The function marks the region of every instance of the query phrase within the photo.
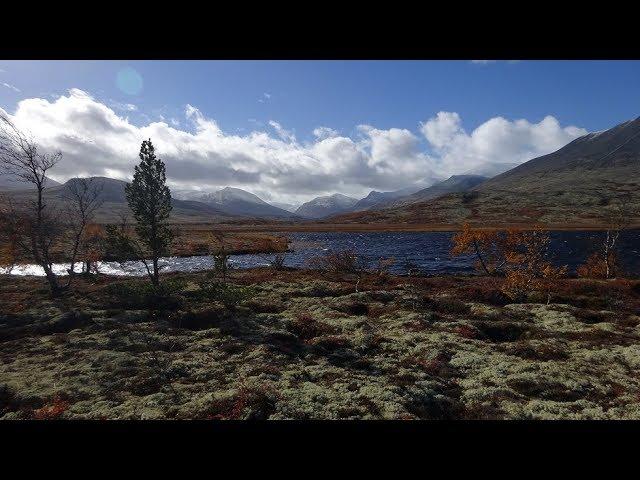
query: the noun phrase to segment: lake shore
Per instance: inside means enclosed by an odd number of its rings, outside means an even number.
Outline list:
[[[75,292],[58,300],[49,299],[44,278],[0,276],[0,418],[5,419],[355,419],[640,419],[638,370],[640,365],[640,282],[629,280],[604,281],[573,279],[557,281],[550,301],[533,294],[525,303],[514,303],[501,292],[501,280],[475,276],[409,277],[365,274],[356,288],[355,278],[309,270],[259,268],[234,272],[225,282],[208,272],[166,274],[164,295],[154,295],[145,279],[126,279],[104,276],[77,279]]]
[[[225,232],[359,232],[455,232],[461,230],[462,225],[456,224],[374,224],[360,224],[302,223],[288,223],[274,222],[272,223],[242,224],[207,223],[175,224],[194,232],[210,230],[214,229]],[[545,229],[555,231],[603,231],[608,229],[607,225],[585,224],[555,224],[551,225],[544,225]],[[535,228],[535,224],[528,223],[524,224],[489,224],[473,224],[474,228],[491,231],[508,229],[525,230],[531,230]],[[640,225],[634,225],[628,229],[640,229]]]

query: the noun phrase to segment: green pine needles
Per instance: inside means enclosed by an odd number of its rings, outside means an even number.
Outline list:
[[[133,181],[125,186],[126,199],[136,221],[135,230],[140,241],[149,255],[152,262],[152,269],[147,268],[151,280],[154,285],[159,285],[159,274],[158,261],[160,257],[168,254],[173,235],[167,223],[172,207],[170,190],[166,183],[165,166],[162,160],[155,155],[155,150],[150,139],[142,142],[139,155],[140,163],[135,168]]]

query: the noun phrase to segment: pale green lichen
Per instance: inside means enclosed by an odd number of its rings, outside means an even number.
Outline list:
[[[61,418],[109,418],[132,419],[182,418],[363,419],[433,418],[597,419],[640,418],[640,322],[632,315],[621,325],[615,312],[593,311],[595,322],[585,322],[579,309],[565,305],[515,304],[500,307],[471,302],[435,312],[418,297],[413,286],[396,285],[395,289],[354,293],[350,284],[318,280],[309,282],[268,281],[255,285],[252,297],[231,308],[214,301],[182,306],[167,319],[151,319],[147,310],[113,311],[98,307],[83,310],[90,320],[68,331],[28,335],[3,341],[0,379],[3,419],[28,418],[31,411],[50,404],[60,394],[70,402]],[[308,338],[292,333],[293,322],[315,322],[322,327]],[[30,311],[45,320],[63,315],[60,310],[47,303]],[[201,330],[197,323],[185,329],[179,320],[190,315],[205,321]],[[185,293],[198,292],[194,282],[186,284]]]

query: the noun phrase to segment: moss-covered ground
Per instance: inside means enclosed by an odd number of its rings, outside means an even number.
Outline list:
[[[166,275],[164,291],[156,294],[147,287],[144,279],[127,280],[104,277],[77,280],[74,293],[55,301],[49,298],[41,278],[0,277],[0,419],[58,418],[69,419],[607,419],[640,418],[640,281],[565,280],[558,283],[550,300],[532,295],[528,303],[513,304],[499,291],[499,280],[476,277],[418,278],[366,275],[355,292],[355,279],[306,271],[276,271],[264,268],[235,273],[223,282],[206,273]]]

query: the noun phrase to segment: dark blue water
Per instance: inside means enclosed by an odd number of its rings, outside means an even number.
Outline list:
[[[284,265],[291,267],[307,267],[311,258],[332,251],[353,250],[372,268],[380,259],[393,257],[396,261],[389,270],[394,273],[403,274],[410,268],[426,275],[474,273],[474,256],[461,256],[455,257],[450,255],[452,232],[368,232],[364,233],[350,232],[311,233],[287,233],[292,251],[285,254]],[[558,232],[551,232],[551,243],[552,261],[557,265],[567,265],[570,273],[575,273],[576,267],[582,264],[604,237],[604,232]],[[619,242],[619,259],[627,276],[640,277],[640,230],[622,232]],[[166,257],[159,262],[164,272],[179,271],[196,271],[213,269],[213,260],[211,256]],[[127,262],[124,266],[113,262],[99,262],[99,269],[103,274],[145,276],[144,266],[139,262]],[[275,254],[248,254],[230,256],[230,263],[233,268],[247,268],[270,265],[274,258]],[[44,275],[42,269],[34,265],[22,265],[14,268],[10,273],[20,275]],[[64,276],[69,265],[54,265],[55,272]]]
[[[442,232],[317,232],[315,233],[288,233],[293,251],[286,254],[285,265],[293,267],[303,267],[308,265],[308,260],[312,257],[329,251],[354,250],[370,266],[374,266],[379,259],[393,257],[396,261],[390,269],[393,273],[405,274],[409,265],[424,274],[465,273],[474,273],[475,258],[471,256],[450,256],[452,232]],[[605,232],[567,232],[557,231],[551,233],[550,251],[552,260],[556,265],[568,265],[569,273],[575,273],[575,269],[584,262],[591,253],[604,239]],[[638,277],[640,270],[640,230],[622,232],[619,241],[619,260],[627,274]],[[268,265],[276,255],[267,254],[232,256],[232,264],[240,268],[258,265]]]

